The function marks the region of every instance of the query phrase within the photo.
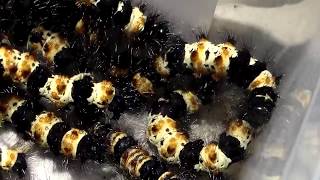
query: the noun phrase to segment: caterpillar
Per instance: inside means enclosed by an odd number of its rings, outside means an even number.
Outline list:
[[[90,159],[103,161],[103,155],[109,153],[114,156],[115,160],[120,163],[121,167],[126,170],[134,177],[140,177],[143,179],[176,179],[175,175],[166,168],[161,162],[149,155],[149,153],[138,146],[137,142],[132,137],[121,131],[117,130],[113,130],[109,124],[96,123],[89,132],[75,128],[70,127],[68,124],[58,117],[52,112],[42,111],[40,107],[33,102],[20,96],[13,91],[12,94],[7,94],[6,98],[1,100],[1,106],[3,110],[1,113],[2,120],[12,123],[16,128],[18,132],[27,134],[37,144],[43,148],[48,148],[56,155],[60,154],[66,157],[74,159],[79,159],[83,161]],[[11,151],[7,153],[16,153]],[[20,167],[18,162],[16,166]],[[19,161],[22,161],[20,156]],[[10,165],[12,169],[13,164]],[[5,155],[1,157],[6,157]]]
[[[186,69],[190,69],[195,73],[201,75],[211,73],[213,79],[218,80],[228,75],[230,80],[241,87],[245,87],[249,92],[248,105],[247,110],[244,114],[240,115],[238,119],[230,121],[225,132],[221,135],[218,143],[211,143],[203,146],[203,140],[196,140],[189,143],[188,136],[177,127],[177,123],[174,119],[179,118],[179,112],[183,111],[188,112],[193,112],[198,109],[197,103],[193,103],[196,96],[190,96],[190,93],[182,94],[180,90],[173,93],[177,93],[166,101],[170,103],[163,103],[163,99],[159,99],[158,103],[152,109],[147,119],[148,123],[147,136],[150,142],[156,146],[159,154],[162,158],[170,163],[175,163],[197,170],[219,173],[225,169],[231,164],[243,159],[245,151],[253,135],[254,129],[260,127],[267,122],[270,117],[277,98],[275,91],[276,85],[276,78],[266,69],[266,65],[251,57],[248,51],[244,51],[238,52],[235,47],[228,43],[215,46],[207,40],[201,39],[198,43],[186,44],[184,49],[178,57],[182,57],[180,66],[184,65]],[[205,68],[207,64],[211,68]],[[168,63],[173,62],[168,60]]]
[[[0,48],[1,72],[3,77],[7,77],[13,81],[25,87],[28,91],[34,95],[39,95],[45,97],[58,106],[64,106],[70,103],[74,103],[81,107],[91,107],[92,111],[97,112],[95,109],[100,109],[104,108],[111,103],[115,93],[115,89],[110,81],[104,80],[100,82],[94,82],[93,76],[88,73],[81,73],[71,77],[60,75],[51,75],[49,71],[36,60],[34,56],[27,52],[22,53],[15,49],[9,47],[3,46]]]

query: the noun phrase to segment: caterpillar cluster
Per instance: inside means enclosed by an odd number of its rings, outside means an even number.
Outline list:
[[[196,43],[187,43],[180,37],[171,32],[169,24],[158,14],[148,14],[146,5],[133,6],[129,0],[104,0],[28,1],[10,0],[0,3],[1,14],[0,31],[2,36],[0,50],[0,72],[3,84],[0,96],[0,122],[4,121],[16,128],[18,132],[30,137],[39,146],[50,149],[54,154],[73,159],[105,161],[105,156],[110,155],[132,176],[142,179],[178,179],[179,177],[169,170],[165,162],[179,165],[191,171],[206,171],[215,174],[216,178],[222,178],[219,174],[232,164],[243,159],[248,145],[251,141],[255,130],[268,122],[278,97],[276,91],[276,78],[267,68],[266,64],[257,60],[246,50],[238,50],[233,40],[219,44],[212,44],[203,34]],[[180,129],[177,121],[184,122],[183,118],[187,115],[197,113],[202,106],[211,102],[217,84],[225,79],[248,91],[247,106],[244,112],[240,113],[237,119],[228,122],[225,132],[221,134],[218,142],[205,145],[202,139],[190,141],[188,135]],[[140,147],[133,137],[101,121],[105,116],[105,109],[113,113],[112,119],[117,120],[124,111],[139,111],[142,106],[151,107],[148,111],[146,135],[150,143],[156,147],[160,160],[152,156]],[[58,108],[73,105],[79,115],[77,128],[47,109],[38,101],[43,97]],[[21,166],[20,174],[25,171],[26,165]],[[17,171],[13,162],[9,168]],[[15,84],[5,83],[9,81]]]
[[[1,100],[2,111],[0,115],[2,120],[10,123],[16,127],[17,131],[28,136],[37,144],[43,148],[50,149],[54,154],[59,155],[59,154],[72,159],[80,159],[81,161],[92,160],[102,161],[106,155],[111,154],[118,163],[134,177],[139,177],[143,179],[175,179],[175,175],[167,169],[167,167],[153,157],[146,151],[142,149],[132,137],[121,131],[112,129],[110,124],[95,123],[88,131],[71,127],[52,112],[45,111],[41,106],[31,100],[23,97],[13,91],[9,91],[5,99]],[[18,155],[16,151],[9,151],[7,150],[2,152],[12,154],[10,159],[4,153],[3,155],[3,169],[13,169],[21,174],[26,168],[25,160],[21,154]]]

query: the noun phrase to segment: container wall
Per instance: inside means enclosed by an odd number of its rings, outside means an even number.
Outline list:
[[[190,40],[194,40],[194,33],[198,33],[198,32],[203,30],[205,31],[209,29],[214,12],[218,0],[202,0],[198,1],[194,0],[149,0],[144,2],[152,4],[155,8],[155,9],[160,11],[170,22],[174,22],[172,24],[174,28],[176,33],[182,34],[185,39]]]

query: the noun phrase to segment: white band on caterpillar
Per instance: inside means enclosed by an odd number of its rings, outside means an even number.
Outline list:
[[[249,90],[251,91],[257,88],[266,87],[270,87],[275,88],[276,86],[275,78],[268,70],[264,70],[252,81],[248,87]]]
[[[112,154],[114,153],[114,149],[118,142],[123,138],[127,137],[127,134],[123,132],[112,132],[111,136],[110,134],[110,140],[109,138],[110,142],[110,150]]]
[[[130,19],[130,21],[125,27],[125,31],[129,34],[133,34],[138,33],[142,31],[143,31],[147,17],[143,14],[138,7],[133,7]]]
[[[220,149],[216,144],[209,144],[202,148],[200,155],[199,164],[197,164],[195,165],[195,169],[199,171],[199,170],[203,171],[212,172],[219,172],[224,169],[228,167],[231,162],[231,158],[230,160]]]
[[[233,137],[239,140],[240,144],[240,147],[246,149],[248,145],[252,138],[253,130],[249,123],[245,121],[241,120],[232,120],[234,121],[230,121],[228,127],[225,134]]]
[[[100,108],[104,108],[109,104],[111,103],[115,95],[115,89],[110,81],[101,81],[103,82],[95,83],[94,84],[93,91],[91,95],[87,100],[90,104],[94,104],[98,106]]]
[[[160,141],[162,141],[172,134],[176,132],[177,132],[177,128],[176,121],[166,116],[162,116],[161,114],[153,115],[149,114],[148,117],[148,127],[147,134],[148,138],[151,143],[156,144],[160,143]]]
[[[39,62],[37,62],[33,56],[27,52],[23,53],[22,53],[17,50],[2,46],[1,48],[0,46],[0,59],[2,59],[1,65],[3,66],[4,72],[1,76],[10,76],[11,80],[15,82],[21,83],[26,86],[26,83],[31,73],[39,66]]]
[[[180,132],[175,132],[164,140],[164,141],[157,144],[159,155],[168,162],[171,163],[180,163],[180,161],[179,156],[184,147],[188,142],[188,138],[184,133]]]
[[[36,143],[37,143],[43,147],[48,147],[47,138],[48,135],[52,127],[56,124],[60,122],[62,122],[62,120],[54,115],[52,112],[46,112],[36,116],[36,120],[32,122],[31,130],[31,134]]]
[[[184,64],[186,64],[188,68],[192,68],[196,73],[201,75],[204,74],[212,73],[213,77],[217,79],[220,79],[226,76],[229,66],[230,62],[230,58],[234,58],[238,56],[238,53],[236,49],[233,45],[229,43],[225,43],[216,45],[203,38],[197,42],[190,44],[185,44],[185,51]]]
[[[11,169],[15,164],[18,156],[18,152],[15,150],[10,150],[6,148],[2,148],[1,151],[1,167],[3,170],[7,170],[7,171]]]
[[[84,131],[77,129],[73,128],[65,134],[62,139],[61,144],[61,152],[64,156],[69,157],[76,158],[78,145],[82,138],[88,134]]]
[[[73,101],[71,94],[71,91],[72,87],[68,86],[70,80],[68,77],[60,75],[54,75],[53,77],[49,78],[48,79],[46,83],[43,87],[39,89],[40,94],[56,104],[57,105],[61,106],[69,103]]]
[[[179,94],[183,97],[184,101],[186,104],[188,113],[194,113],[198,111],[200,107],[201,103],[199,98],[194,94],[190,91],[186,91],[176,90],[175,92]]]
[[[138,177],[140,176],[140,170],[143,165],[143,164],[152,159],[147,152],[141,149],[137,148],[131,148],[127,150],[126,150],[121,157],[120,163],[122,167],[128,170],[131,176]]]
[[[183,133],[178,131],[176,123],[177,122],[167,116],[163,116],[160,114],[153,115],[149,114],[148,119],[148,126],[147,135],[150,142],[156,146],[161,157],[170,163],[179,163],[180,161],[179,156],[181,151],[184,147],[184,145],[188,143],[188,137]]]

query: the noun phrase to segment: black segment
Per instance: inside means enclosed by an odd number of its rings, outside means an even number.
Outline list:
[[[201,101],[201,103],[205,105],[211,103],[213,99],[214,93],[215,95],[215,90],[217,83],[215,80],[213,80],[211,76],[204,76],[200,78],[195,82],[197,84],[197,88],[195,91],[195,93],[197,96]]]
[[[264,101],[269,101],[269,102],[273,101],[275,103],[277,101],[278,95],[275,91],[275,89],[271,87],[262,87],[260,88],[256,88],[250,92],[249,99],[259,98]],[[264,96],[266,97],[261,97]]]
[[[0,79],[2,78],[4,71],[4,67],[3,69],[2,62],[4,60],[0,58]]]
[[[122,112],[126,110],[133,111],[138,109],[143,105],[145,100],[141,94],[133,87],[130,80],[120,78],[122,79],[117,80],[117,82],[113,82],[115,87],[117,87],[116,92],[116,94],[113,100],[114,102],[109,103],[109,107],[110,111],[115,113],[115,114]],[[118,108],[117,106],[124,108],[122,109]]]
[[[243,148],[241,148],[239,140],[231,136],[227,136],[226,133],[224,133],[220,135],[219,143],[219,147],[226,156],[232,160],[232,163],[234,163],[244,159],[245,151]]]
[[[71,94],[75,104],[87,105],[88,104],[87,97],[88,99],[91,95],[93,91],[93,86],[94,86],[92,77],[90,76],[85,76],[83,79],[73,82],[72,92]]]
[[[66,122],[61,122],[56,124],[51,128],[47,137],[47,142],[51,151],[56,155],[58,155],[60,154],[61,146],[62,139],[65,134],[71,129],[68,124],[64,123]]]
[[[72,66],[75,62],[79,61],[78,54],[81,53],[74,48],[64,48],[54,56],[54,65],[55,73],[61,74],[60,73],[65,74],[69,74],[71,73],[67,71],[73,70],[71,69],[73,68],[69,66]]]
[[[76,122],[75,120],[75,124],[81,129],[86,129],[92,126],[92,124],[93,124],[98,121],[99,117],[103,117],[104,113],[104,109],[102,109],[98,107],[94,104],[86,104],[88,105],[82,104],[75,104],[75,108],[76,107],[74,112],[77,116],[78,118]]]
[[[112,119],[117,120],[119,119],[122,113],[126,110],[126,106],[125,99],[120,95],[115,95],[112,102],[109,105],[108,110],[113,113],[113,115]]]
[[[170,99],[166,100],[167,99],[160,99],[152,105],[151,109],[151,113],[154,114],[159,114],[159,113],[164,116],[167,116],[174,119],[178,119],[182,117],[186,114],[186,104],[182,96],[183,95],[181,95],[177,93],[173,93],[170,95]]]
[[[113,22],[115,25],[123,27],[127,24],[129,23],[132,11],[131,1],[129,0],[122,0],[123,4],[122,9],[122,11],[119,11],[115,12],[113,16],[112,15]]]
[[[51,74],[50,74],[49,70],[44,67],[41,65],[39,65],[31,74],[28,79],[27,86],[28,92],[34,96],[40,95],[39,94],[39,89],[44,86]]]
[[[251,55],[248,50],[243,50],[239,52],[237,57],[235,58],[230,59],[230,64],[228,72],[229,79],[240,87],[247,88],[249,85],[255,78],[257,76],[263,71],[266,70],[266,64],[267,63],[258,61],[253,65],[249,65],[250,61]]]
[[[183,116],[187,113],[187,106],[185,100],[184,101],[183,96],[178,93],[175,93],[175,92],[170,95],[170,100],[169,100],[172,111],[176,113],[176,115],[174,116],[169,116],[175,118],[179,118]]]
[[[13,114],[11,118],[12,120],[12,122],[16,128],[18,132],[25,134],[29,134],[27,133],[30,132],[32,122],[36,119],[37,112],[42,110],[38,107],[35,104],[30,101],[25,101]]]
[[[104,158],[105,160],[106,151],[106,147],[103,143],[101,144],[97,141],[95,140],[93,136],[89,135],[87,135],[81,139],[78,145],[77,150],[77,158],[81,160],[83,162],[90,159],[91,160],[95,160],[102,161]]]
[[[269,87],[263,87],[261,88],[257,88],[250,92],[248,103],[247,112],[243,114],[245,115],[243,117],[249,124],[255,128],[259,127],[268,122],[272,114],[272,111],[275,106],[276,101],[278,96],[277,95],[274,91],[274,89]]]
[[[25,158],[25,154],[23,153],[18,153],[17,159],[13,167],[12,166],[12,171],[18,175],[20,179],[21,178],[24,177],[27,169],[27,163]]]
[[[136,35],[133,39],[132,47],[133,51],[133,56],[140,58],[153,58],[158,55],[165,52],[166,48],[166,43],[167,43],[170,32],[169,31],[169,26],[167,21],[161,19],[160,15],[159,15],[155,13],[155,14],[148,15],[147,18],[143,31]],[[143,8],[139,8],[142,9],[142,13],[143,12]]]
[[[179,74],[181,73],[174,75],[174,77],[170,78],[168,81],[168,86],[167,84],[168,91],[181,90],[186,90],[191,91],[196,89],[197,82],[197,78],[192,74],[187,73],[185,74]]]
[[[200,151],[202,150],[204,142],[204,141],[200,139],[198,140],[194,140],[196,141],[189,142],[185,145],[183,149],[180,153],[179,158],[182,166],[187,168],[189,169],[193,169],[195,164],[198,164],[199,162]]]
[[[167,171],[167,168],[164,163],[161,162],[157,160],[150,160],[146,162],[145,162],[142,166],[140,170],[140,178],[144,180],[154,179],[154,180],[159,178],[163,173]]]
[[[111,125],[109,124],[103,124],[99,122],[97,123],[88,130],[89,134],[94,137],[95,140],[99,142],[105,142],[108,137],[108,135],[112,130]]]
[[[114,148],[114,156],[116,160],[117,161],[119,162],[122,155],[127,149],[138,144],[137,143],[133,138],[134,137],[128,136],[123,138],[118,141]]]
[[[271,116],[271,112],[269,111],[267,107],[259,106],[261,107],[255,107],[249,108],[245,114],[243,115],[243,119],[249,123],[252,127],[257,128],[265,124],[269,121]]]
[[[35,31],[30,33],[29,41],[33,43],[41,43],[41,42],[43,38],[42,39],[43,33],[44,32],[39,32]]]
[[[159,114],[159,113],[163,115],[163,116],[167,115],[167,116],[171,117],[175,116],[175,112],[172,111],[169,100],[163,99],[159,99],[156,103],[152,105],[151,110],[151,114]]]
[[[183,73],[188,70],[187,69],[183,62],[185,53],[184,50],[185,46],[185,42],[181,39],[178,37],[172,39],[172,46],[168,52],[167,53],[167,61],[169,62],[168,66],[170,70],[172,76],[175,74],[179,73]]]

